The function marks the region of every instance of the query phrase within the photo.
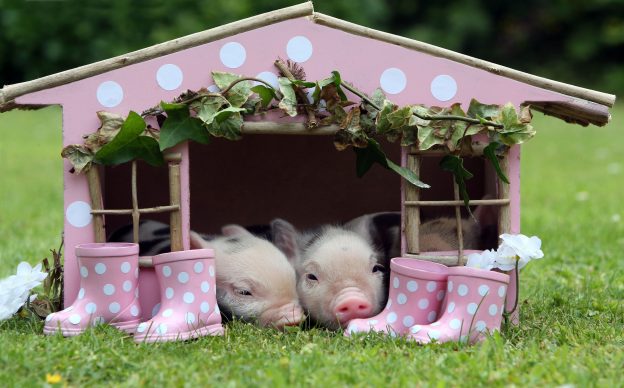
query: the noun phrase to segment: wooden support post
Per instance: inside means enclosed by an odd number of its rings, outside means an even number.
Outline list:
[[[98,167],[93,164],[87,171],[87,176],[90,199],[91,199],[91,206],[92,210],[101,210],[103,203],[101,185]],[[95,242],[100,243],[106,242],[106,237],[104,225],[104,214],[93,214],[93,223],[95,238]]]
[[[511,232],[511,209],[510,202],[507,202],[507,204],[502,205],[499,210],[498,229],[498,234],[509,233]],[[510,189],[509,185],[499,180],[498,190],[500,199],[505,199],[509,200],[510,196]],[[509,152],[507,151],[499,162],[502,171],[505,175],[509,177]]]
[[[137,244],[139,243],[139,228],[140,214],[138,206],[137,185],[137,164],[136,160],[133,160],[131,166],[131,185],[132,207],[132,213],[133,235],[133,242]]]
[[[183,250],[182,229],[182,220],[180,208],[181,206],[181,172],[180,167],[181,157],[181,153],[173,153],[165,155],[165,159],[168,163],[169,169],[169,181],[170,203],[171,206],[178,206],[178,210],[171,211],[170,216],[171,251],[178,251]]]
[[[455,205],[456,227],[457,231],[458,245],[458,252],[457,261],[456,265],[460,266],[462,262],[463,252],[463,238],[462,221],[461,210],[460,205]],[[459,189],[458,185],[454,180],[453,184],[454,192],[454,198],[457,202],[459,199]]]
[[[420,252],[419,241],[420,210],[419,206],[404,206],[404,212],[405,220],[404,231],[406,238],[406,253],[417,254]],[[420,169],[421,156],[411,152],[407,157],[407,168],[412,171],[419,177]],[[419,201],[419,188],[406,182],[405,185],[405,201]]]

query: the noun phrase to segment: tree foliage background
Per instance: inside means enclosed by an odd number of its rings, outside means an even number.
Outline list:
[[[496,0],[459,0],[437,1],[411,0],[315,0],[315,10],[359,24],[422,41],[506,66],[561,81],[616,94],[624,92],[624,67],[621,62],[624,51],[624,0],[526,0],[522,3]],[[25,81],[114,56],[264,12],[299,3],[299,0],[179,0],[171,1],[117,0],[0,0],[0,85]]]

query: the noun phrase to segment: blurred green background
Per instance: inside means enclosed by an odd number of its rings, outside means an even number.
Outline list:
[[[553,0],[549,1],[527,0],[520,2],[493,0],[460,0],[438,1],[408,0],[315,0],[314,5],[316,11],[373,28],[419,40],[516,69],[564,82],[619,95],[624,89],[624,69],[620,62],[624,52],[624,0]],[[179,0],[171,1],[117,0],[0,0],[0,85],[25,81],[114,56],[264,12],[300,3],[296,0]]]

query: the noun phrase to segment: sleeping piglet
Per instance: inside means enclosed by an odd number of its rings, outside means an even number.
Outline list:
[[[278,328],[291,325],[298,325],[304,317],[297,295],[295,272],[285,255],[270,242],[253,235],[244,228],[237,225],[229,225],[222,228],[223,236],[207,241],[195,232],[191,232],[191,248],[211,248],[215,250],[216,264],[216,288],[218,304],[224,313],[245,321],[254,321],[263,326],[272,326]]]
[[[313,322],[333,330],[343,328],[349,320],[374,316],[382,310],[387,296],[383,287],[385,272],[384,264],[378,262],[380,254],[367,239],[343,228],[334,226],[325,226],[316,233],[307,233],[301,234],[287,221],[276,219],[271,224],[274,243],[283,250],[291,260],[297,272],[297,289],[302,306]]]

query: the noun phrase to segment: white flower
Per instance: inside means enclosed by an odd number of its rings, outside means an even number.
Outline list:
[[[504,234],[499,237],[503,240],[497,251],[497,256],[495,267],[499,268],[502,270],[510,270],[515,268],[517,259],[519,269],[523,268],[530,260],[542,258],[544,255],[540,248],[541,248],[541,240],[535,236],[530,237],[520,234],[514,235]]]
[[[20,307],[24,305],[29,295],[31,289],[41,284],[48,274],[45,272],[41,272],[41,263],[32,268],[29,263],[22,262],[18,265],[16,275],[12,275],[4,279],[0,280],[0,320],[4,320],[9,318],[18,311]]]
[[[473,253],[467,256],[467,261],[466,266],[480,269],[489,270],[494,267],[497,256],[497,252],[492,250],[486,250],[481,253]]]

